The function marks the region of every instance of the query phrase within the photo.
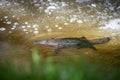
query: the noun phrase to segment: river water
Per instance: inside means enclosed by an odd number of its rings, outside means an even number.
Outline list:
[[[119,13],[120,15],[119,7],[117,11],[114,10],[114,6],[112,4],[104,3],[105,4],[98,3],[98,4],[87,2],[79,2],[79,0],[64,1],[58,0],[60,1],[56,1],[48,0],[49,1],[37,0],[28,1],[20,0],[21,1],[13,0],[10,1],[2,0],[0,2],[0,45],[1,49],[0,54],[1,58],[12,56],[13,57],[14,55],[15,60],[19,60],[24,62],[30,59],[31,59],[31,52],[34,47],[38,49],[40,53],[41,54],[46,57],[52,56],[57,57],[63,58],[66,56],[70,56],[75,55],[79,56],[82,54],[84,54],[92,58],[97,56],[101,61],[103,63],[109,65],[120,65],[120,58],[119,60],[120,54],[120,41],[119,43],[120,38],[119,33],[120,35],[120,18]],[[54,48],[52,47],[39,45],[35,45],[33,44],[35,40],[42,40],[54,38],[64,38],[68,37],[73,38],[71,37],[78,38],[82,36],[84,36],[88,39],[93,39],[105,37],[109,37],[113,39],[109,42],[105,44],[95,45],[95,46],[98,50],[99,51],[95,51],[87,48],[87,49],[68,49],[64,49],[59,53],[61,54],[54,54]]]

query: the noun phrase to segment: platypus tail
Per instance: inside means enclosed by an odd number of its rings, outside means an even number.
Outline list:
[[[103,44],[108,42],[112,39],[109,37],[103,37],[105,38],[101,38],[89,40],[92,44]]]

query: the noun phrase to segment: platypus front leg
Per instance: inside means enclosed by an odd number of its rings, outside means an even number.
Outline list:
[[[57,47],[54,51],[54,53],[58,54],[60,51],[59,47],[58,49]]]
[[[62,45],[59,44],[54,51],[54,53],[58,54],[59,53],[61,48],[62,48]]]

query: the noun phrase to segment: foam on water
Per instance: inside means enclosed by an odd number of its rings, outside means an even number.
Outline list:
[[[92,0],[76,0],[76,2],[85,2],[90,1]]]
[[[118,19],[113,18],[119,16],[118,13],[114,13],[110,15],[109,14],[108,12],[113,11],[109,8],[112,6],[109,6],[103,9],[103,11],[101,11],[100,12],[99,7],[102,7],[98,4],[93,3],[91,4],[84,4],[87,6],[78,5],[77,4],[73,2],[74,3],[69,4],[69,2],[66,2],[62,1],[62,2],[50,0],[45,2],[43,0],[39,0],[41,1],[39,3],[38,0],[34,0],[33,2],[33,6],[36,10],[36,12],[28,11],[26,7],[21,5],[19,4],[21,3],[14,2],[14,4],[10,2],[5,2],[3,1],[0,6],[2,6],[1,9],[1,10],[5,11],[9,11],[7,12],[11,15],[6,15],[1,18],[1,20],[5,19],[4,23],[5,23],[10,26],[11,26],[11,30],[13,30],[19,27],[20,29],[20,26],[22,31],[23,29],[23,32],[28,33],[38,34],[41,29],[42,32],[42,29],[46,31],[47,32],[60,31],[64,30],[64,27],[67,26],[72,26],[71,28],[73,28],[72,30],[74,30],[74,28],[73,26],[80,27],[84,27],[84,24],[88,24],[87,25],[90,30],[90,26],[98,25],[103,26],[101,27],[95,27],[100,29],[98,30],[107,30],[109,29],[118,31],[120,28],[119,26],[120,20]],[[76,0],[76,2],[87,2],[92,0]],[[18,20],[16,21],[12,21],[10,18],[10,16],[15,16],[11,18]],[[22,3],[25,3],[25,1],[22,1]],[[108,22],[107,24],[107,20],[111,20]],[[66,30],[71,29],[69,28],[65,30],[68,31]],[[81,31],[77,31],[75,32],[79,32]],[[28,18],[33,17],[30,19]],[[47,13],[45,14],[43,14],[43,13]],[[77,5],[73,5],[74,4],[75,4]],[[105,7],[104,4],[103,6]],[[41,3],[42,1],[42,5]],[[40,12],[39,10],[40,8]],[[42,13],[41,15],[41,11]],[[3,7],[5,8],[2,8]],[[84,7],[86,8],[83,8]]]
[[[7,29],[3,27],[2,28],[1,26],[0,31],[5,31]]]
[[[114,19],[110,20],[107,24],[106,23],[104,27],[100,27],[99,29],[107,30],[108,29],[119,31],[120,31],[120,19],[118,18],[119,19]]]

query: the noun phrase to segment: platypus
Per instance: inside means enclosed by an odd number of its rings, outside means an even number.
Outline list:
[[[55,48],[54,52],[57,53],[61,52],[60,51],[60,49],[65,48],[70,48],[70,47],[79,49],[84,48],[90,48],[94,50],[98,50],[93,46],[96,44],[102,44],[106,43],[111,40],[109,37],[100,38],[96,39],[88,40],[86,37],[82,36],[84,37],[76,38],[62,38],[54,39],[54,38],[46,40],[39,41],[35,41],[34,44],[39,45],[37,44],[43,45],[54,46]]]

